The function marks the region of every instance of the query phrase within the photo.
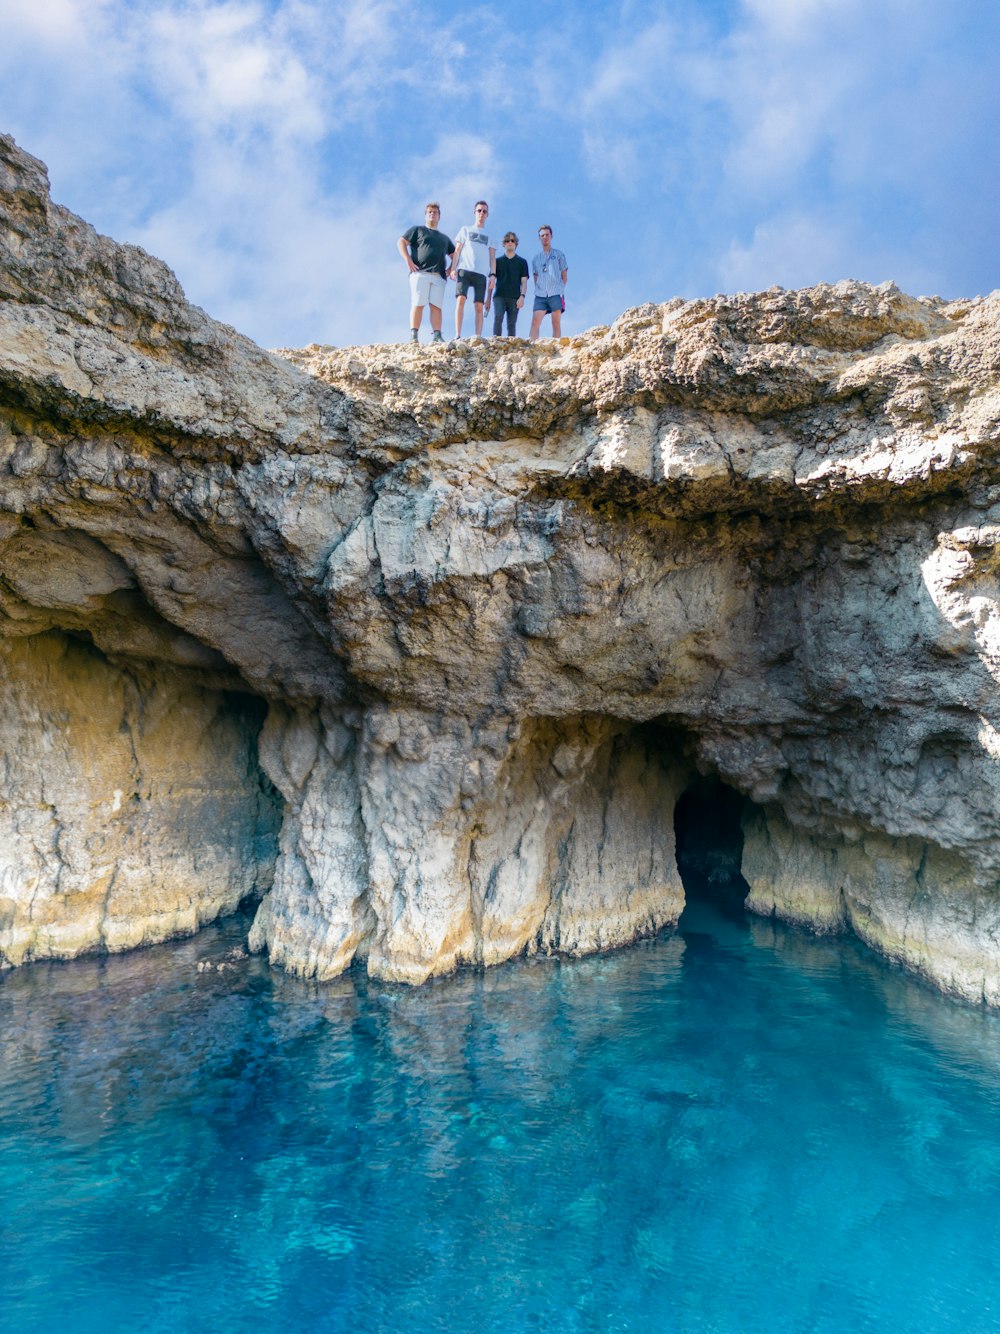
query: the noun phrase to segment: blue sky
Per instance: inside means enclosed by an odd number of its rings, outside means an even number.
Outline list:
[[[975,295],[1000,287],[997,238],[1000,170],[1000,6],[981,0],[630,0],[604,4],[512,0],[503,6],[370,0],[0,0],[0,127],[49,165],[54,197],[117,239],[140,244],[172,265],[191,299],[267,346],[394,341],[406,336],[408,294],[395,240],[434,197],[443,203],[442,229],[454,235],[480,194],[488,198],[495,230],[516,229],[530,259],[539,223],[550,223],[571,267],[564,332],[577,332],[644,301],[854,278],[893,281],[914,294]]]

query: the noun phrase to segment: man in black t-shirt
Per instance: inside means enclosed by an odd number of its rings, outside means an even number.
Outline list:
[[[524,258],[516,254],[518,239],[515,233],[510,231],[503,238],[504,255],[496,259],[496,286],[493,294],[494,310],[493,336],[501,335],[505,314],[507,323],[507,336],[515,336],[517,315],[523,307],[529,276],[528,264]]]
[[[430,306],[430,321],[432,329],[432,342],[444,342],[441,328],[442,310],[447,281],[448,259],[454,253],[455,247],[451,239],[439,230],[440,206],[436,203],[429,203],[425,210],[425,225],[410,227],[398,240],[397,247],[407,266],[410,276],[411,298],[410,341],[416,344],[425,303]]]

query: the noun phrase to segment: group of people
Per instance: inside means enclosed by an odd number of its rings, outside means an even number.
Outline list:
[[[530,271],[534,283],[533,314],[529,338],[538,339],[545,316],[551,316],[553,336],[560,336],[568,268],[564,253],[552,247],[552,228],[547,223],[539,228],[540,252],[534,256],[530,269],[525,259],[517,254],[518,236],[510,230],[503,237],[503,254],[498,256],[495,242],[486,228],[490,209],[483,199],[475,203],[473,223],[461,227],[454,241],[439,230],[440,206],[432,201],[425,208],[425,224],[411,227],[398,239],[398,249],[409,270],[411,295],[410,340],[418,343],[424,307],[428,305],[433,342],[443,342],[442,316],[448,280],[456,281],[455,338],[461,339],[466,305],[470,294],[474,304],[476,336],[482,336],[484,316],[494,309],[493,336],[502,335],[505,321],[507,336],[516,336],[517,319],[526,299]]]

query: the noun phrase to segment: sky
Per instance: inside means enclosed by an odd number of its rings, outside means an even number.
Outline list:
[[[644,302],[853,279],[894,282],[913,295],[972,296],[1000,287],[996,221],[1000,202],[1000,8],[986,0],[510,0],[502,6],[378,0],[0,0],[0,128],[49,166],[53,197],[114,239],[141,245],[173,267],[191,300],[267,347],[400,341],[407,336],[409,295],[397,239],[433,198],[442,204],[441,228],[453,237],[480,196],[488,199],[495,233],[515,229],[528,260],[537,250],[537,227],[549,223],[570,267],[563,333],[577,333]]]

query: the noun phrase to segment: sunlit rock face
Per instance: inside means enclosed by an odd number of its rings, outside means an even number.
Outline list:
[[[673,848],[675,804],[697,775],[716,776],[745,797],[742,863],[751,908],[826,930],[847,929],[958,995],[1000,1003],[1000,484],[1000,297],[949,303],[855,283],[645,306],[574,340],[265,352],[188,304],[169,270],[142,252],[107,240],[50,201],[43,166],[0,138],[0,647],[6,680],[0,694],[5,757],[0,797],[0,960],[127,946],[189,928],[263,890],[250,944],[298,974],[329,979],[358,959],[377,977],[415,982],[465,963],[493,965],[524,951],[581,952],[618,945],[675,922],[685,901]]]

